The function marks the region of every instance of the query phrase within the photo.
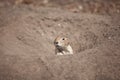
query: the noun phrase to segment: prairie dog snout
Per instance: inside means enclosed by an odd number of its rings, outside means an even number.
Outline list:
[[[54,40],[55,49],[55,53],[58,55],[72,54],[73,54],[73,50],[71,46],[70,47],[70,42],[68,38],[61,36],[59,36],[55,38],[57,39]]]

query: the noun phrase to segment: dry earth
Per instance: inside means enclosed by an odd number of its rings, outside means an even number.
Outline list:
[[[19,4],[31,5],[41,7],[39,6],[46,7],[51,7],[51,8],[55,7],[60,8],[64,10],[66,10],[77,13],[81,12],[85,13],[100,14],[105,14],[109,15],[114,14],[120,14],[120,0],[0,0],[0,5],[1,7],[2,3],[5,3],[7,5],[21,5]]]
[[[33,6],[26,6],[22,5],[24,6],[13,7],[9,6],[10,7],[1,7],[0,10],[0,66],[0,80],[120,80],[120,17],[116,15],[110,16],[100,15],[77,13],[73,13],[66,11],[65,11],[58,9],[31,7]],[[73,47],[74,51],[74,55],[57,56],[54,52],[54,48],[53,41],[55,37],[61,33],[65,35],[71,39],[71,43]]]

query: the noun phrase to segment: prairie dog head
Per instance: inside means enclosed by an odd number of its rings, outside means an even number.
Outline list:
[[[62,36],[58,36],[54,41],[54,45],[57,47],[67,47],[70,43],[67,37]]]
[[[59,36],[55,38],[57,39],[54,40],[54,44],[56,48],[55,49],[55,53],[58,55],[73,54],[73,50],[71,46],[70,47],[70,42],[68,38],[63,36]]]

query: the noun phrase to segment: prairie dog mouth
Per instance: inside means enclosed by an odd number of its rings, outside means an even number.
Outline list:
[[[59,45],[54,45],[58,48],[61,48],[61,46]]]

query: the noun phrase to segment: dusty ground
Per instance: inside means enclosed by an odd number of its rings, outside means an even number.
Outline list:
[[[105,14],[109,15],[114,14],[120,14],[120,0],[0,0],[0,6],[2,1],[4,3],[7,5],[21,5],[19,4],[31,5],[41,7],[41,6],[44,7],[48,7],[55,8],[53,7],[57,8],[55,7],[59,8],[73,12],[77,13],[81,12],[85,13],[100,14]]]
[[[63,10],[52,8],[43,8],[27,6],[21,5],[23,6],[14,7],[8,6],[10,7],[1,7],[0,10],[0,66],[0,80],[120,80],[120,16],[115,15],[111,16],[99,15],[83,13],[73,13]],[[62,33],[69,37],[71,40],[72,46],[74,50],[74,55],[59,56],[55,55],[54,50],[53,41],[56,36],[60,34],[61,33]]]

